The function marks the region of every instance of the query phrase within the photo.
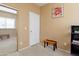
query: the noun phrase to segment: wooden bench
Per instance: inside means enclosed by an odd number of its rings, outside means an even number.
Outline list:
[[[52,45],[53,47],[54,52],[56,47],[57,49],[57,41],[52,40],[48,39],[44,40],[44,49],[47,43],[47,47],[48,45]]]
[[[0,34],[1,41],[2,39],[3,41],[3,37],[5,37],[9,38],[9,34]]]

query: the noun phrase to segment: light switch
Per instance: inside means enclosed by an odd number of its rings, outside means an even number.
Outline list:
[[[27,27],[25,27],[25,30],[27,30]]]
[[[65,46],[68,44],[65,42],[64,45]]]
[[[20,42],[20,46],[21,45],[24,43]]]

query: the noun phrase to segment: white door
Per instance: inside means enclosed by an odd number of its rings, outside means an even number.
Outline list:
[[[40,15],[36,13],[30,11],[29,14],[29,42],[30,46],[31,46],[35,44],[39,43],[40,39],[39,41],[40,31]]]

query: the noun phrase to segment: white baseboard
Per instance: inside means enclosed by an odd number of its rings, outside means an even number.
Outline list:
[[[60,48],[57,48],[60,50],[70,54],[70,51],[65,50]]]
[[[19,49],[18,51],[23,51],[24,50],[37,44],[40,44],[38,43],[37,43],[33,45],[30,45],[27,47]]]
[[[22,51],[32,46],[27,46],[29,47],[22,48],[17,51]]]
[[[31,46],[29,46],[24,48],[22,48],[17,51],[23,51],[24,50],[31,47]],[[63,51],[70,54],[70,51],[64,50],[64,49],[58,48],[60,51]],[[33,45],[32,45],[33,46]]]

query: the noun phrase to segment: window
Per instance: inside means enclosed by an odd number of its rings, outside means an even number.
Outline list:
[[[10,28],[15,28],[15,19],[7,19],[6,22],[6,23],[7,26],[5,27]]]
[[[11,18],[4,17],[0,17],[0,28],[3,29],[15,29],[15,19]]]

